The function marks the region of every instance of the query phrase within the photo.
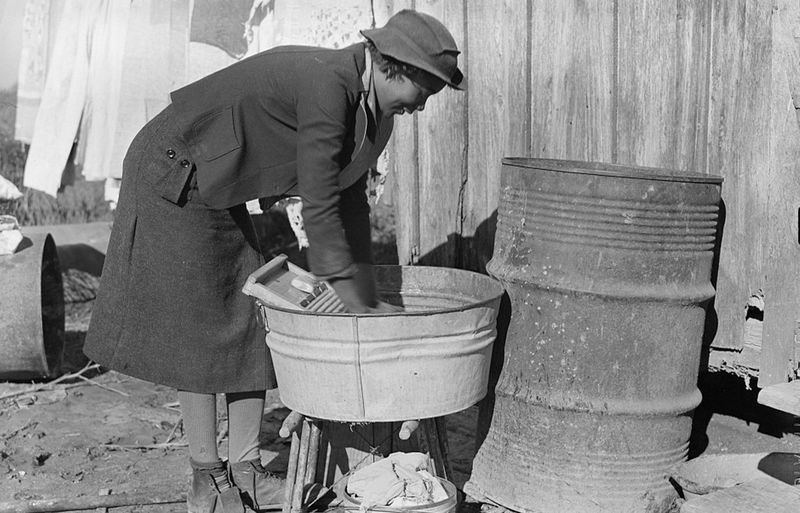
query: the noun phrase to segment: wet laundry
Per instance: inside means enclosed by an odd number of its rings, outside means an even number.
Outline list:
[[[395,452],[385,458],[360,469],[349,478],[346,491],[360,500],[360,511],[366,511],[375,506],[387,506],[395,508],[404,508],[439,502],[448,499],[447,493],[437,478],[428,471],[429,459],[427,455],[417,452],[407,453]]]

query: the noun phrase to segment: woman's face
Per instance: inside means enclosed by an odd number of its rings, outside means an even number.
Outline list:
[[[384,77],[376,91],[378,104],[383,116],[388,117],[398,114],[401,115],[405,113],[412,114],[416,111],[423,111],[428,98],[437,92],[428,89],[414,82],[406,76],[398,75],[390,79]]]

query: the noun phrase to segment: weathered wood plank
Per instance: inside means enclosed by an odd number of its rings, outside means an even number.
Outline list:
[[[716,286],[715,309],[718,317],[716,337],[711,345],[724,348],[742,348],[745,307],[748,297],[757,290],[764,288],[764,251],[767,232],[758,220],[766,219],[769,183],[770,79],[771,72],[770,4],[769,0],[714,0],[712,22],[713,40],[712,44],[708,150],[708,172],[724,176],[722,190],[724,230],[721,244],[719,270]]]
[[[556,2],[537,0],[532,3],[530,53],[531,65],[531,157],[608,161],[613,161],[614,130],[613,121],[615,116],[613,100],[615,91],[614,2],[599,1],[570,1]]]
[[[665,165],[683,170],[705,173],[709,173],[707,166],[707,156],[710,68],[712,4],[708,2],[697,2],[693,0],[679,0],[677,4],[676,39],[676,92],[675,113],[676,127],[673,134],[676,138],[675,153]]]
[[[671,2],[649,0],[644,2],[622,2],[618,4],[617,108],[615,159],[622,163],[705,172],[709,72],[708,63],[711,4],[686,0]]]
[[[779,2],[780,18],[784,40],[786,54],[784,63],[787,68],[790,89],[795,109],[800,109],[800,10],[795,2]]]
[[[671,78],[678,75],[675,55],[679,52],[676,34],[677,3],[657,0],[647,0],[640,2],[618,2],[617,81],[615,161],[623,164],[662,167],[672,167],[676,153],[676,120],[674,114],[675,106],[679,99],[676,91],[677,81]]]
[[[530,156],[530,96],[528,89],[530,70],[530,46],[528,42],[528,3],[517,0],[490,2],[472,0],[467,5],[467,31],[469,35],[468,62],[469,73],[468,136],[468,162],[462,211],[462,234],[465,244],[462,248],[462,267],[483,272],[492,254],[495,225],[495,214],[499,198],[501,167],[501,159],[506,156]]]
[[[395,119],[394,132],[392,136],[390,155],[391,178],[394,182],[395,233],[399,264],[403,266],[412,262],[412,252],[419,244],[419,199],[418,164],[416,140],[416,124],[413,118],[409,117],[405,119]]]
[[[759,383],[762,387],[785,382],[797,367],[794,342],[795,328],[800,316],[800,244],[798,240],[798,208],[800,202],[800,132],[792,96],[793,73],[797,73],[798,63],[791,61],[797,57],[793,32],[800,17],[800,8],[796,1],[778,0],[771,16],[773,49],[772,54],[771,129],[767,203],[769,212],[762,227],[767,234],[766,250],[764,254],[766,276],[764,322],[759,379]]]
[[[415,118],[408,116],[396,116],[394,122],[394,130],[389,147],[390,166],[394,189],[395,233],[399,265],[412,264],[414,248],[419,246],[419,216],[420,212],[418,155]],[[381,10],[390,16],[400,10],[413,7],[413,0],[378,0]]]
[[[765,477],[746,482],[736,486],[708,494],[685,502],[681,508],[681,513],[795,513],[800,510],[800,491],[794,487],[770,477]]]
[[[601,0],[546,2],[542,0],[461,3],[453,0],[383,0],[393,12],[407,6],[435,14],[453,30],[464,53],[461,62],[470,82],[468,93],[445,92],[433,98],[425,113],[398,119],[393,145],[394,178],[397,181],[397,236],[401,264],[411,261],[412,247],[424,253],[443,248],[433,262],[482,269],[490,252],[494,231],[492,216],[499,193],[500,159],[506,155],[593,160],[652,165],[723,175],[723,219],[725,221],[714,305],[717,316],[714,346],[723,348],[743,348],[744,308],[750,293],[765,288],[769,303],[786,305],[766,315],[794,319],[798,281],[789,274],[798,258],[777,242],[789,232],[787,209],[796,195],[797,170],[786,166],[799,160],[779,146],[773,94],[772,0],[606,2]],[[468,244],[460,248],[445,244],[448,234]],[[783,280],[771,299],[767,280]],[[782,171],[771,163],[783,151]],[[789,80],[793,93],[800,79],[792,73]],[[795,55],[800,29],[792,29]]]
[[[758,395],[757,402],[761,404],[796,416],[800,416],[800,380],[796,380],[791,382],[787,382],[770,385],[762,388]]]
[[[420,231],[420,262],[429,265],[455,266],[460,230],[460,194],[462,175],[466,173],[466,94],[447,87],[428,101],[424,111],[414,114],[417,118],[417,139],[419,159],[419,198],[422,214],[419,219]],[[469,74],[463,65],[466,60],[465,25],[465,6],[461,0],[416,0],[414,9],[435,16],[449,29],[462,53],[459,64],[467,76]]]

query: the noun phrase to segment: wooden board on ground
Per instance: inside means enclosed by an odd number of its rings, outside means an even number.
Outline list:
[[[681,508],[681,513],[795,513],[800,511],[800,491],[794,487],[770,477],[765,477],[752,480],[730,488],[711,493],[684,503]]]
[[[760,391],[757,399],[758,403],[779,410],[789,413],[796,416],[800,416],[800,379],[794,381],[767,386]]]

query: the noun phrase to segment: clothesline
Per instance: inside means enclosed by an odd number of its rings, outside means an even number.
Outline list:
[[[71,154],[86,180],[106,180],[106,199],[115,202],[125,151],[139,129],[169,103],[169,92],[255,53],[281,44],[305,44],[340,48],[361,40],[358,30],[384,23],[389,14],[368,0],[342,0],[334,3],[324,0],[184,0],[170,2],[168,9],[158,0],[120,2],[113,0],[27,0],[23,22],[23,47],[20,57],[17,119],[14,138],[30,144],[22,185],[55,195],[62,184],[62,173]]]

